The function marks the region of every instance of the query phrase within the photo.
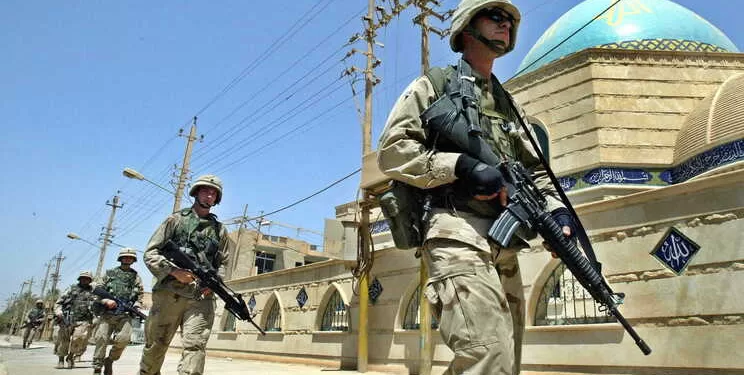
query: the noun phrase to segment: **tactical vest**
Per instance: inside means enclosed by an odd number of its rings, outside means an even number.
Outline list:
[[[63,310],[71,311],[74,321],[92,321],[93,315],[90,309],[96,298],[92,291],[92,287],[84,289],[77,284],[71,286],[67,301]]]
[[[29,312],[28,317],[29,320],[34,321],[43,318],[45,314],[45,312],[43,308],[42,309],[38,308],[35,308]]]
[[[124,270],[120,267],[115,268],[106,271],[107,281],[105,287],[108,291],[116,297],[128,302],[133,302],[137,300],[139,291],[136,286],[137,272],[131,268],[128,270]]]
[[[201,266],[215,271],[218,269],[220,260],[218,254],[219,250],[221,225],[217,220],[215,215],[211,214],[206,218],[200,218],[190,208],[179,211],[180,215],[176,227],[173,240],[180,246],[188,249],[187,254],[191,259]]]

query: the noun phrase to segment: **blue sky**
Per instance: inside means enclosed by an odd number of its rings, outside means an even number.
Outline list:
[[[198,132],[205,140],[195,145],[192,161],[192,177],[209,172],[220,174],[226,187],[223,202],[213,211],[225,220],[240,215],[247,203],[249,216],[271,211],[308,196],[360,167],[361,127],[349,78],[339,78],[344,68],[365,63],[359,53],[342,64],[341,59],[351,48],[365,49],[362,43],[344,47],[346,40],[363,29],[360,17],[366,10],[367,0],[307,0],[195,2],[171,1],[150,2],[36,1],[12,0],[0,4],[0,43],[3,47],[0,74],[0,164],[3,173],[5,210],[0,215],[0,250],[5,255],[0,267],[0,304],[18,290],[22,282],[34,276],[34,292],[38,295],[46,264],[60,250],[63,254],[60,289],[72,283],[81,269],[96,270],[98,248],[64,237],[71,231],[95,243],[111,212],[105,203],[118,192],[124,207],[116,213],[114,242],[142,250],[154,229],[171,210],[173,197],[146,182],[125,179],[120,172],[128,166],[160,184],[168,187],[176,165],[181,163],[186,139],[177,136],[180,127],[187,132],[191,117],[198,115]],[[383,82],[376,87],[373,111],[373,146],[395,99],[419,71],[419,30],[410,22],[414,12],[407,11],[378,32],[378,40],[386,47],[375,50],[382,63],[376,72]],[[516,0],[524,15],[515,52],[497,61],[494,72],[503,81],[510,77],[536,40],[562,14],[581,1],[577,0]],[[334,218],[336,206],[356,199],[358,175],[303,203],[268,218],[279,222],[322,232],[324,218]],[[740,48],[744,48],[744,27],[731,10],[731,0],[677,0],[721,29]],[[440,65],[455,59],[446,42],[432,37],[432,65]],[[297,236],[298,232],[280,227],[268,227],[269,234]],[[301,231],[298,237],[322,246],[321,236]],[[110,247],[104,268],[115,266],[116,245]],[[149,288],[152,277],[141,262],[136,264]],[[355,84],[357,104],[363,104],[363,81]],[[457,0],[443,1],[443,10],[455,7]]]

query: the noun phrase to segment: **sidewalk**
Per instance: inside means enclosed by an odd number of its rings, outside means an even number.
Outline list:
[[[29,349],[23,349],[20,337],[14,336],[7,342],[7,335],[0,335],[0,375],[57,375],[92,374],[92,365],[91,361],[94,347],[90,345],[73,370],[64,370],[54,369],[58,358],[52,353],[53,344],[46,341],[34,342]],[[257,373],[263,375],[296,375],[313,374],[352,375],[361,373],[354,371],[345,371],[332,368],[325,368],[293,364],[286,364],[238,359],[211,357],[207,356],[205,374],[234,375],[249,373]],[[131,345],[125,351],[121,359],[114,364],[114,375],[122,374],[133,375],[138,373],[140,356],[142,352],[143,345]],[[168,351],[162,370],[162,375],[177,374],[176,368],[181,355],[176,351]],[[366,375],[390,375],[390,373],[375,372],[367,371]]]

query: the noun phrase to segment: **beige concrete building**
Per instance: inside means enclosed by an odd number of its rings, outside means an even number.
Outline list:
[[[505,84],[536,124],[541,126],[548,140],[551,163],[589,233],[610,286],[627,297],[620,310],[654,351],[645,357],[618,323],[606,317],[559,262],[551,258],[537,241],[519,254],[527,299],[527,331],[524,342],[523,374],[563,373],[618,374],[744,374],[744,293],[737,287],[744,283],[744,114],[744,55],[717,29],[692,12],[666,0],[627,1],[585,30],[590,35],[545,54],[578,24],[607,7],[606,0],[586,0],[550,26],[523,63],[524,72]],[[287,361],[313,361],[354,368],[357,360],[358,300],[352,269],[356,258],[356,202],[338,206],[336,219],[327,221],[323,256],[336,259],[259,274],[250,271],[256,262],[240,250],[229,285],[244,295],[257,314],[256,319],[269,333],[262,337],[246,322],[231,323],[228,313],[219,310],[209,347],[211,352]],[[371,273],[369,329],[369,369],[418,374],[419,359],[418,308],[419,262],[410,251],[395,250],[384,220],[373,211],[374,262]],[[432,373],[440,373],[452,355],[435,332]],[[362,185],[369,188],[384,182],[371,155],[366,158]],[[684,29],[675,28],[671,21],[689,26]],[[244,232],[240,241],[252,241]]]

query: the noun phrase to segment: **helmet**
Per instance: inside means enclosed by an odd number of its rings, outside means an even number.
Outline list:
[[[453,15],[453,19],[450,30],[450,47],[454,52],[458,52],[462,51],[462,47],[458,42],[458,37],[469,24],[474,16],[480,11],[484,9],[495,8],[499,8],[513,17],[513,24],[510,33],[510,42],[504,53],[510,52],[515,46],[517,31],[521,18],[519,10],[512,4],[510,0],[462,0],[457,7]]]
[[[93,280],[93,277],[91,272],[89,271],[81,271],[78,277],[78,281],[79,280],[84,277],[86,277],[92,280]]]
[[[135,263],[137,260],[136,250],[133,248],[125,247],[120,250],[118,256],[117,261],[121,261],[123,257],[129,257],[134,258]]]
[[[40,299],[37,299],[35,303],[36,305],[41,304],[43,305],[44,303],[44,301]]]
[[[193,183],[188,194],[192,197],[196,197],[197,192],[199,187],[204,186],[208,186],[216,188],[218,191],[218,195],[215,201],[215,204],[219,204],[221,200],[222,194],[222,182],[220,178],[214,175],[202,175]]]

